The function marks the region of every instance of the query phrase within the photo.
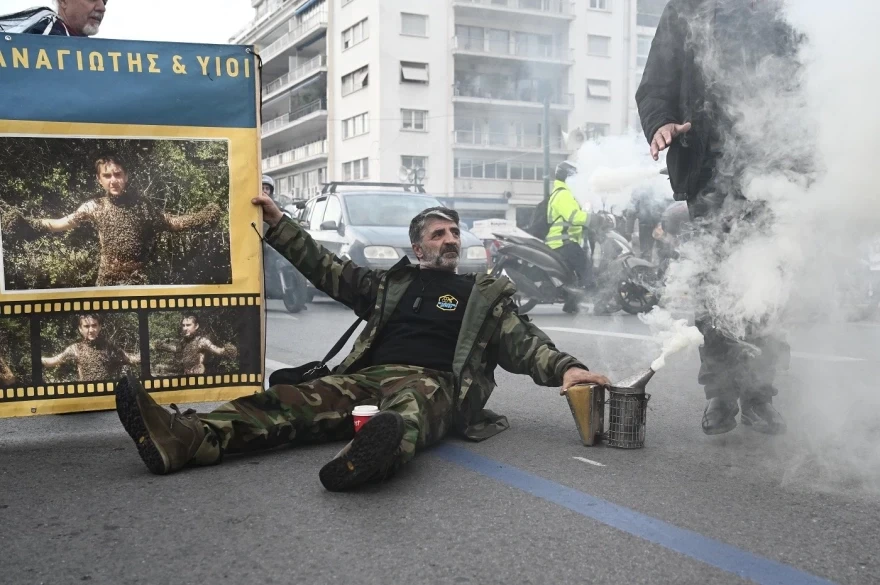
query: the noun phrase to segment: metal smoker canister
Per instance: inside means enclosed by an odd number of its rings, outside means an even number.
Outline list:
[[[604,414],[605,394],[604,387],[596,385],[576,385],[569,388],[565,394],[583,444],[587,446],[595,445],[601,441],[604,428]]]
[[[594,385],[579,385],[570,387],[565,394],[583,444],[587,446],[593,446],[604,439],[609,446],[630,449],[643,447],[645,438],[647,401],[651,398],[645,392],[645,387],[654,374],[654,370],[650,369],[615,384],[608,388],[608,429],[605,433],[605,396],[606,388]]]

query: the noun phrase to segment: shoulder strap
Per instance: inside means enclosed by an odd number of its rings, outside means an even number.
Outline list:
[[[321,366],[326,365],[329,360],[336,356],[360,324],[363,319],[360,316],[339,339],[324,358],[321,363]]]

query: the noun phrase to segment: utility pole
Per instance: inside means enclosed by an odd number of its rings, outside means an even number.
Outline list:
[[[550,167],[550,107],[551,91],[549,83],[545,82],[543,89],[543,151],[544,159],[543,163],[544,171],[544,198],[549,197],[551,191],[550,186],[550,178],[551,174]]]

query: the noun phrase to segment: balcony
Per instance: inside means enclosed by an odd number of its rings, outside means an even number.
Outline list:
[[[315,159],[325,158],[328,153],[328,144],[326,139],[283,152],[263,159],[262,164],[262,168],[264,172],[270,172],[279,170]]]
[[[574,50],[568,47],[556,46],[544,46],[526,43],[518,43],[514,41],[493,41],[489,39],[476,40],[461,38],[456,35],[453,39],[453,52],[457,54],[483,55],[502,58],[526,61],[538,61],[555,62],[567,65],[574,64]]]
[[[570,0],[453,0],[453,6],[467,10],[485,10],[498,13],[509,12],[517,12],[519,17],[524,13],[530,15],[547,16],[571,20],[575,18],[572,12]]]
[[[293,112],[287,113],[261,125],[262,132],[263,136],[276,132],[282,128],[288,126],[305,117],[320,111],[326,111],[327,107],[326,99],[319,99]]]
[[[328,24],[327,10],[323,9],[315,12],[309,19],[304,21],[298,26],[291,30],[275,41],[261,50],[259,52],[264,64],[288,50],[307,40],[318,31],[325,32]]]
[[[544,106],[538,90],[532,87],[524,88],[518,88],[514,85],[488,86],[475,86],[459,82],[453,85],[453,102],[519,107],[538,108]],[[566,93],[554,93],[550,99],[551,108],[571,110],[574,106],[574,94]]]
[[[543,137],[539,135],[511,133],[488,133],[470,130],[458,130],[453,132],[453,142],[455,146],[460,147],[499,150],[526,150],[538,152],[543,151]],[[561,138],[550,138],[550,149],[556,151],[565,151]]]
[[[305,80],[314,73],[323,69],[326,70],[327,63],[327,59],[326,55],[320,55],[306,62],[284,75],[268,84],[263,86],[263,100],[265,102],[273,98],[283,90],[287,90]]]

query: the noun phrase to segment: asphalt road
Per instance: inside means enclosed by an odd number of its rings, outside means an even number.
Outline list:
[[[741,426],[725,436],[707,437],[699,429],[704,400],[695,380],[696,352],[676,355],[651,383],[646,447],[638,450],[582,446],[566,403],[555,388],[536,387],[531,380],[498,371],[499,387],[488,406],[510,417],[511,430],[479,444],[452,439],[423,454],[391,482],[347,494],[331,494],[322,489],[316,473],[341,445],[279,450],[257,456],[230,458],[223,464],[160,477],[149,475],[113,412],[0,420],[0,583],[527,583],[664,584],[804,583],[880,584],[880,396],[878,392],[880,328],[875,324],[809,325],[792,333],[793,368],[780,379],[777,404],[790,423],[788,435],[764,437]],[[657,350],[644,325],[631,316],[570,318],[557,309],[537,309],[534,318],[566,350],[579,356],[594,369],[619,379],[649,365]],[[320,357],[353,319],[341,306],[320,300],[298,316],[272,311],[269,317],[267,365],[297,364]]]

